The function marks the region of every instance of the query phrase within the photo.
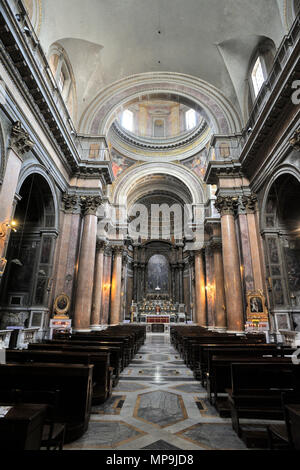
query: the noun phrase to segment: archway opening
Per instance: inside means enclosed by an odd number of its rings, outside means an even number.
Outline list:
[[[18,228],[16,232],[11,234],[7,252],[8,265],[2,282],[1,303],[1,329],[12,325],[41,327],[45,326],[52,272],[54,252],[57,233],[55,226],[55,207],[52,192],[46,180],[40,174],[32,174],[24,180],[19,193],[20,199],[15,210],[15,218]]]
[[[265,232],[264,236],[265,242],[267,273],[269,281],[270,303],[271,309],[275,315],[276,326],[278,330],[283,329],[289,329],[295,327],[296,330],[300,331],[300,210],[299,206],[300,190],[300,183],[292,174],[285,174],[277,178],[270,189],[264,213]]]

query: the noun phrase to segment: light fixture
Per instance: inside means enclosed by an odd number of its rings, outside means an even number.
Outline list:
[[[18,225],[16,221],[14,220],[13,220],[9,222],[2,222],[0,225],[0,238],[5,238],[7,234],[8,229],[13,230],[11,231],[17,232],[17,227]]]

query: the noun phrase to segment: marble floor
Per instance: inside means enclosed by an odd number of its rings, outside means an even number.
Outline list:
[[[93,407],[88,430],[80,439],[70,444],[65,445],[65,449],[76,450],[109,449],[130,450],[246,450],[246,447],[233,430],[230,419],[220,418],[206,398],[206,392],[194,378],[192,373],[185,365],[174,348],[170,344],[169,335],[159,334],[148,334],[146,342],[128,368],[123,371],[119,383],[113,390],[112,397],[104,404]]]

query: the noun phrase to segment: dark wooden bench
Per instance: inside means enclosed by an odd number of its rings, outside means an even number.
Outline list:
[[[37,350],[6,350],[6,359],[7,363],[24,363],[28,362],[35,363],[57,363],[93,365],[93,389],[92,404],[96,405],[105,401],[111,396],[112,388],[112,374],[113,370],[110,366],[110,353],[106,352],[97,352],[93,353],[85,352]]]
[[[39,343],[32,343],[28,345],[28,350],[33,351],[58,351],[90,353],[90,354],[97,353],[105,353],[110,355],[110,365],[113,369],[112,374],[112,385],[113,387],[117,385],[122,368],[121,363],[121,355],[119,347],[109,346],[104,346],[100,345],[97,342],[93,344],[81,342],[75,343],[67,341],[62,342],[50,341],[51,342]]]
[[[66,429],[65,442],[70,442],[81,437],[88,427],[91,409],[92,397],[92,393],[93,365],[46,363],[27,363],[23,364],[6,364],[0,365],[0,403],[11,403],[14,389],[22,392],[31,391],[36,395],[39,390],[43,395],[45,391],[59,391],[59,400],[58,400],[56,421],[66,423]],[[30,403],[30,393],[28,393],[28,400]]]
[[[111,341],[111,340],[94,337],[90,339],[86,337],[80,338],[76,337],[71,337],[67,339],[63,339],[55,338],[52,340],[44,341],[43,344],[66,344],[98,346],[102,346],[107,348],[111,348],[112,354],[111,360],[116,363],[116,360],[120,362],[119,367],[119,373],[129,364],[129,355],[123,342],[117,341]],[[116,348],[119,348],[118,358],[116,359]]]
[[[285,392],[300,390],[299,386],[300,382],[300,368],[292,363],[291,358],[273,358],[266,362],[263,360],[257,360],[252,362],[238,363],[231,363],[231,388],[227,390],[233,428],[239,436],[241,435],[240,418],[254,419],[259,420],[263,419],[280,420],[284,418],[282,409],[281,394]]]
[[[295,349],[288,347],[278,347],[273,344],[258,344],[250,345],[252,344],[237,345],[205,345],[202,349],[200,368],[202,373],[205,377],[205,383],[210,401],[212,400],[212,393],[214,396],[216,392],[224,392],[226,388],[230,388],[231,384],[231,369],[230,367],[232,362],[238,362],[241,357],[243,362],[248,359],[250,362],[256,358],[267,357],[278,357],[291,356]]]

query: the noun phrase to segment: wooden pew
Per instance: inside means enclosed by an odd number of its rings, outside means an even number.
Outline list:
[[[23,364],[4,364],[0,365],[0,403],[10,403],[11,401],[13,390],[32,391],[36,394],[37,392],[54,391],[59,390],[59,400],[56,419],[58,421],[66,423],[66,431],[65,442],[71,442],[81,437],[88,427],[91,409],[92,395],[92,389],[93,365],[46,363],[27,363]]]
[[[226,417],[230,415],[230,410],[226,390],[230,389],[232,380],[231,377],[231,364],[237,362],[241,363],[258,362],[265,362],[267,363],[276,359],[276,354],[275,350],[272,357],[269,357],[270,351],[268,351],[268,356],[264,357],[264,352],[260,354],[254,351],[243,351],[240,353],[236,350],[233,355],[228,355],[229,351],[223,352],[218,352],[215,356],[213,351],[211,351],[212,356],[209,365],[207,379],[207,392],[209,400],[215,406],[221,417]]]
[[[233,428],[240,437],[241,434],[240,418],[254,419],[258,419],[284,420],[281,399],[281,393],[289,391],[300,391],[300,368],[292,363],[291,358],[270,358],[269,361],[259,360],[243,363],[231,363],[231,377],[232,383],[231,388],[227,390]]]
[[[6,350],[6,359],[7,363],[25,363],[29,362],[34,363],[57,363],[93,365],[93,387],[92,404],[94,405],[102,403],[111,396],[112,388],[112,369],[110,366],[110,353],[105,352],[97,353],[65,351],[26,350]]]
[[[214,388],[213,381],[216,376],[211,364],[213,356],[218,357],[230,356],[234,360],[235,356],[249,358],[251,363],[251,358],[266,356],[277,357],[282,357],[290,355],[294,352],[294,349],[289,347],[278,347],[273,344],[240,344],[216,345],[203,345],[200,355],[198,369],[200,369],[204,384],[208,390],[212,390]],[[224,372],[227,378],[227,386],[224,388],[229,388],[231,384],[230,368],[230,364],[226,366],[224,360],[221,364],[226,368]],[[231,361],[232,362],[239,362],[233,360]],[[221,376],[217,378],[221,378]]]
[[[76,336],[75,337],[71,336],[73,337],[62,339],[55,338],[52,340],[47,340],[42,343],[45,344],[70,344],[86,346],[102,346],[107,348],[111,348],[111,360],[114,362],[118,361],[121,364],[119,365],[120,373],[129,363],[129,356],[124,345],[124,342],[116,341],[94,337],[90,339],[86,337],[80,338]],[[116,354],[117,348],[119,349],[119,354]],[[118,359],[115,357],[118,356]]]
[[[28,350],[33,351],[58,351],[90,353],[90,354],[97,353],[105,353],[110,355],[110,365],[113,369],[112,374],[112,386],[116,386],[119,380],[119,376],[121,371],[121,363],[120,348],[116,347],[107,347],[101,346],[97,343],[92,345],[79,342],[78,344],[67,342],[69,341],[56,343],[55,341],[52,341],[44,343],[31,343],[28,348]]]

